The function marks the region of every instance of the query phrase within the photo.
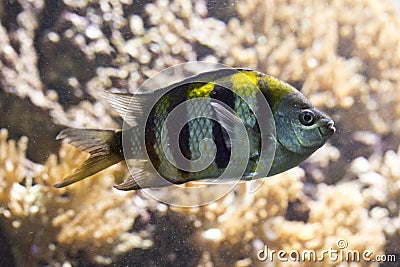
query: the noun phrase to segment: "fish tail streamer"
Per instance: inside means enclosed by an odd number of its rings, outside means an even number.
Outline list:
[[[122,132],[119,130],[108,130],[82,129],[68,128],[61,131],[56,138],[58,140],[62,140],[73,145],[78,148],[90,154],[89,158],[70,175],[65,178],[61,182],[54,185],[57,188],[64,187],[88,177],[102,170],[123,160],[124,158],[122,148]]]

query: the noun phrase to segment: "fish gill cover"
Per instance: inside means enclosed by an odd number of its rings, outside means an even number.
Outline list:
[[[83,265],[146,266],[179,264],[189,266],[246,266],[285,265],[280,262],[261,262],[256,254],[265,245],[274,250],[311,249],[319,252],[330,247],[337,248],[338,239],[346,239],[349,249],[372,250],[376,254],[399,254],[400,170],[400,106],[399,75],[400,55],[399,16],[391,1],[368,0],[300,1],[265,1],[261,0],[209,2],[180,0],[170,1],[73,1],[2,1],[0,8],[0,108],[1,112],[0,159],[0,241],[11,249],[1,248],[0,266],[74,266]],[[86,156],[69,145],[54,142],[54,138],[64,125],[79,128],[118,128],[118,116],[99,96],[98,91],[119,88],[133,92],[149,77],[170,66],[193,60],[203,60],[259,70],[295,85],[317,107],[333,117],[338,131],[331,141],[301,166],[268,179],[255,194],[247,194],[246,185],[240,185],[224,198],[208,206],[187,209],[165,206],[137,192],[120,192],[112,188],[114,181],[121,182],[125,174],[124,167],[119,165],[99,173],[93,178],[64,189],[56,189],[51,186],[79,166]],[[304,266],[325,266],[335,262],[301,262]],[[183,200],[204,197],[198,194],[172,196]],[[376,266],[376,261],[361,264]]]

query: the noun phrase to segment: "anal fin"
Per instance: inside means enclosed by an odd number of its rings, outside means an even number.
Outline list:
[[[135,163],[133,168],[129,170],[130,174],[123,182],[119,184],[114,186],[117,189],[126,191],[131,190],[135,190],[147,188],[155,188],[168,186],[172,184],[172,183],[168,181],[159,175],[152,166],[150,162],[146,161],[139,161]]]

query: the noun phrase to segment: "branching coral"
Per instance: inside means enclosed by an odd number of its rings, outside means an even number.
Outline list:
[[[359,189],[361,185],[354,183],[346,183],[335,186],[319,185],[314,199],[309,198],[303,194],[303,184],[301,180],[305,174],[298,168],[286,173],[268,179],[254,195],[244,193],[241,197],[231,198],[230,202],[225,200],[203,208],[193,217],[200,231],[198,242],[204,246],[203,255],[203,265],[212,262],[219,266],[264,266],[265,262],[258,259],[256,254],[266,245],[271,250],[283,250],[289,253],[294,250],[301,252],[305,250],[313,250],[319,258],[325,249],[338,249],[337,241],[344,239],[348,244],[347,250],[356,250],[362,252],[369,249],[376,255],[383,254],[385,242],[383,227],[378,219],[369,215],[368,207],[364,207],[364,198]],[[325,266],[333,263],[328,256],[322,261],[316,261],[311,258],[305,261],[307,266]],[[275,258],[275,262],[269,262],[272,266],[283,265],[287,262],[281,262]],[[231,255],[227,260],[228,249],[235,251],[235,256]],[[292,206],[293,202],[298,207]]]
[[[383,133],[394,131],[397,136],[398,98],[397,90],[398,78],[395,73],[400,61],[394,47],[398,47],[399,38],[391,33],[400,23],[396,12],[389,3],[376,1],[352,1],[338,0],[326,5],[322,2],[291,1],[289,6],[285,1],[243,1],[236,2],[238,17],[232,17],[225,23],[207,15],[207,7],[203,1],[156,1],[146,4],[129,1],[97,1],[66,1],[66,9],[60,18],[40,41],[40,58],[36,56],[31,42],[22,42],[22,38],[32,38],[38,22],[25,26],[23,16],[31,16],[30,21],[36,21],[45,4],[37,0],[34,5],[25,5],[18,21],[22,34],[9,37],[4,27],[1,32],[5,48],[3,55],[6,66],[3,73],[9,87],[17,88],[19,94],[26,95],[31,87],[39,91],[44,87],[36,70],[25,62],[39,62],[43,72],[52,72],[51,81],[45,75],[45,81],[51,85],[64,84],[77,95],[86,93],[81,86],[88,81],[88,91],[97,99],[99,89],[114,87],[134,91],[147,78],[166,67],[187,61],[204,59],[225,63],[232,66],[243,66],[255,68],[289,81],[296,82],[315,104],[332,109],[338,105],[346,110],[356,103],[367,117],[366,123],[356,126]],[[63,61],[50,61],[51,55],[57,56],[60,47],[65,47],[67,55]],[[85,76],[75,69],[82,69],[81,62],[93,69]],[[19,54],[13,47],[13,42],[27,46]],[[18,62],[21,66],[7,67],[7,62]],[[68,117],[61,114],[56,118],[65,124],[69,123],[62,117]],[[376,110],[378,105],[396,113]],[[340,121],[344,127],[350,128],[354,126]],[[389,91],[396,97],[386,98]],[[57,86],[58,93],[68,98]],[[82,60],[70,61],[79,56]],[[49,102],[42,97],[41,103]],[[23,77],[36,77],[28,80]],[[69,77],[63,74],[69,71]],[[338,115],[342,115],[343,111],[338,111]],[[71,121],[79,117],[74,115]],[[36,99],[41,94],[35,93]]]
[[[358,178],[361,185],[365,188],[362,192],[365,200],[364,205],[370,208],[370,216],[375,218],[380,222],[387,237],[386,249],[387,253],[398,254],[399,250],[397,244],[399,239],[400,225],[399,214],[400,216],[400,186],[399,182],[400,172],[399,166],[400,158],[400,150],[396,151],[389,150],[381,157],[371,156],[370,158],[360,157],[353,161],[348,174],[349,178]]]
[[[359,114],[368,114],[360,124],[352,125],[339,119],[348,130],[357,127],[372,130],[382,134],[391,131],[398,133],[398,92],[397,87],[399,78],[392,74],[399,68],[399,57],[396,50],[400,42],[399,36],[391,33],[400,23],[396,10],[390,6],[389,1],[332,1],[327,5],[321,1],[315,1],[311,3],[300,1],[291,1],[289,6],[285,1],[241,1],[238,9],[239,13],[244,19],[244,23],[251,23],[258,26],[246,34],[254,37],[251,45],[257,54],[258,61],[258,68],[263,69],[272,74],[289,80],[301,82],[303,91],[318,105],[330,108],[337,106],[344,108],[340,115],[355,104],[364,111]],[[246,48],[242,46],[237,50],[244,52]],[[389,99],[387,96],[389,92],[394,96]],[[385,111],[394,109],[396,113]]]
[[[60,190],[52,186],[55,182],[75,168],[85,159],[86,155],[70,146],[65,145],[60,149],[59,162],[56,156],[50,156],[47,162],[43,165],[35,165],[24,157],[28,139],[22,138],[17,144],[11,140],[7,140],[7,130],[3,129],[0,133],[0,224],[13,247],[15,260],[19,266],[39,266],[44,262],[56,266],[66,262],[74,263],[81,252],[94,263],[108,264],[119,255],[136,248],[147,249],[153,244],[146,229],[139,233],[131,232],[134,223],[140,212],[144,212],[146,208],[145,204],[133,193],[122,193],[112,188],[115,176],[124,174],[120,167],[114,167],[81,184]]]
[[[67,45],[74,47],[88,60],[106,62],[98,67],[90,80],[71,73],[69,85],[72,90],[80,90],[83,82],[88,81],[88,91],[97,99],[99,89],[113,87],[132,91],[136,90],[145,79],[167,67],[190,60],[209,60],[234,66],[255,68],[299,85],[307,96],[318,106],[332,109],[342,107],[334,112],[339,124],[348,129],[362,128],[384,134],[392,133],[398,136],[398,83],[398,78],[395,74],[400,61],[396,49],[399,43],[398,36],[390,33],[400,24],[396,11],[388,1],[357,1],[335,0],[328,5],[320,1],[307,2],[299,0],[295,1],[248,1],[244,0],[235,2],[238,17],[227,18],[227,24],[213,17],[207,17],[207,7],[203,1],[156,1],[146,4],[129,1],[99,1],[99,5],[89,1],[66,1],[67,10],[58,22],[42,40],[44,47],[49,47],[50,54]],[[341,119],[356,104],[359,116],[368,114],[355,125]],[[65,68],[65,65],[53,66],[58,62],[46,62],[47,68]],[[63,76],[54,76],[55,82],[61,83],[65,80]],[[75,7],[82,11],[78,16]],[[61,28],[58,24],[69,26]],[[389,92],[393,97],[387,99]]]

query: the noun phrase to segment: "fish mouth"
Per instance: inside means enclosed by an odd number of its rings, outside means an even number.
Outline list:
[[[330,137],[331,136],[335,133],[336,129],[334,126],[334,124],[333,120],[328,120],[325,125],[318,127],[319,133],[320,131],[321,136],[326,136]]]

